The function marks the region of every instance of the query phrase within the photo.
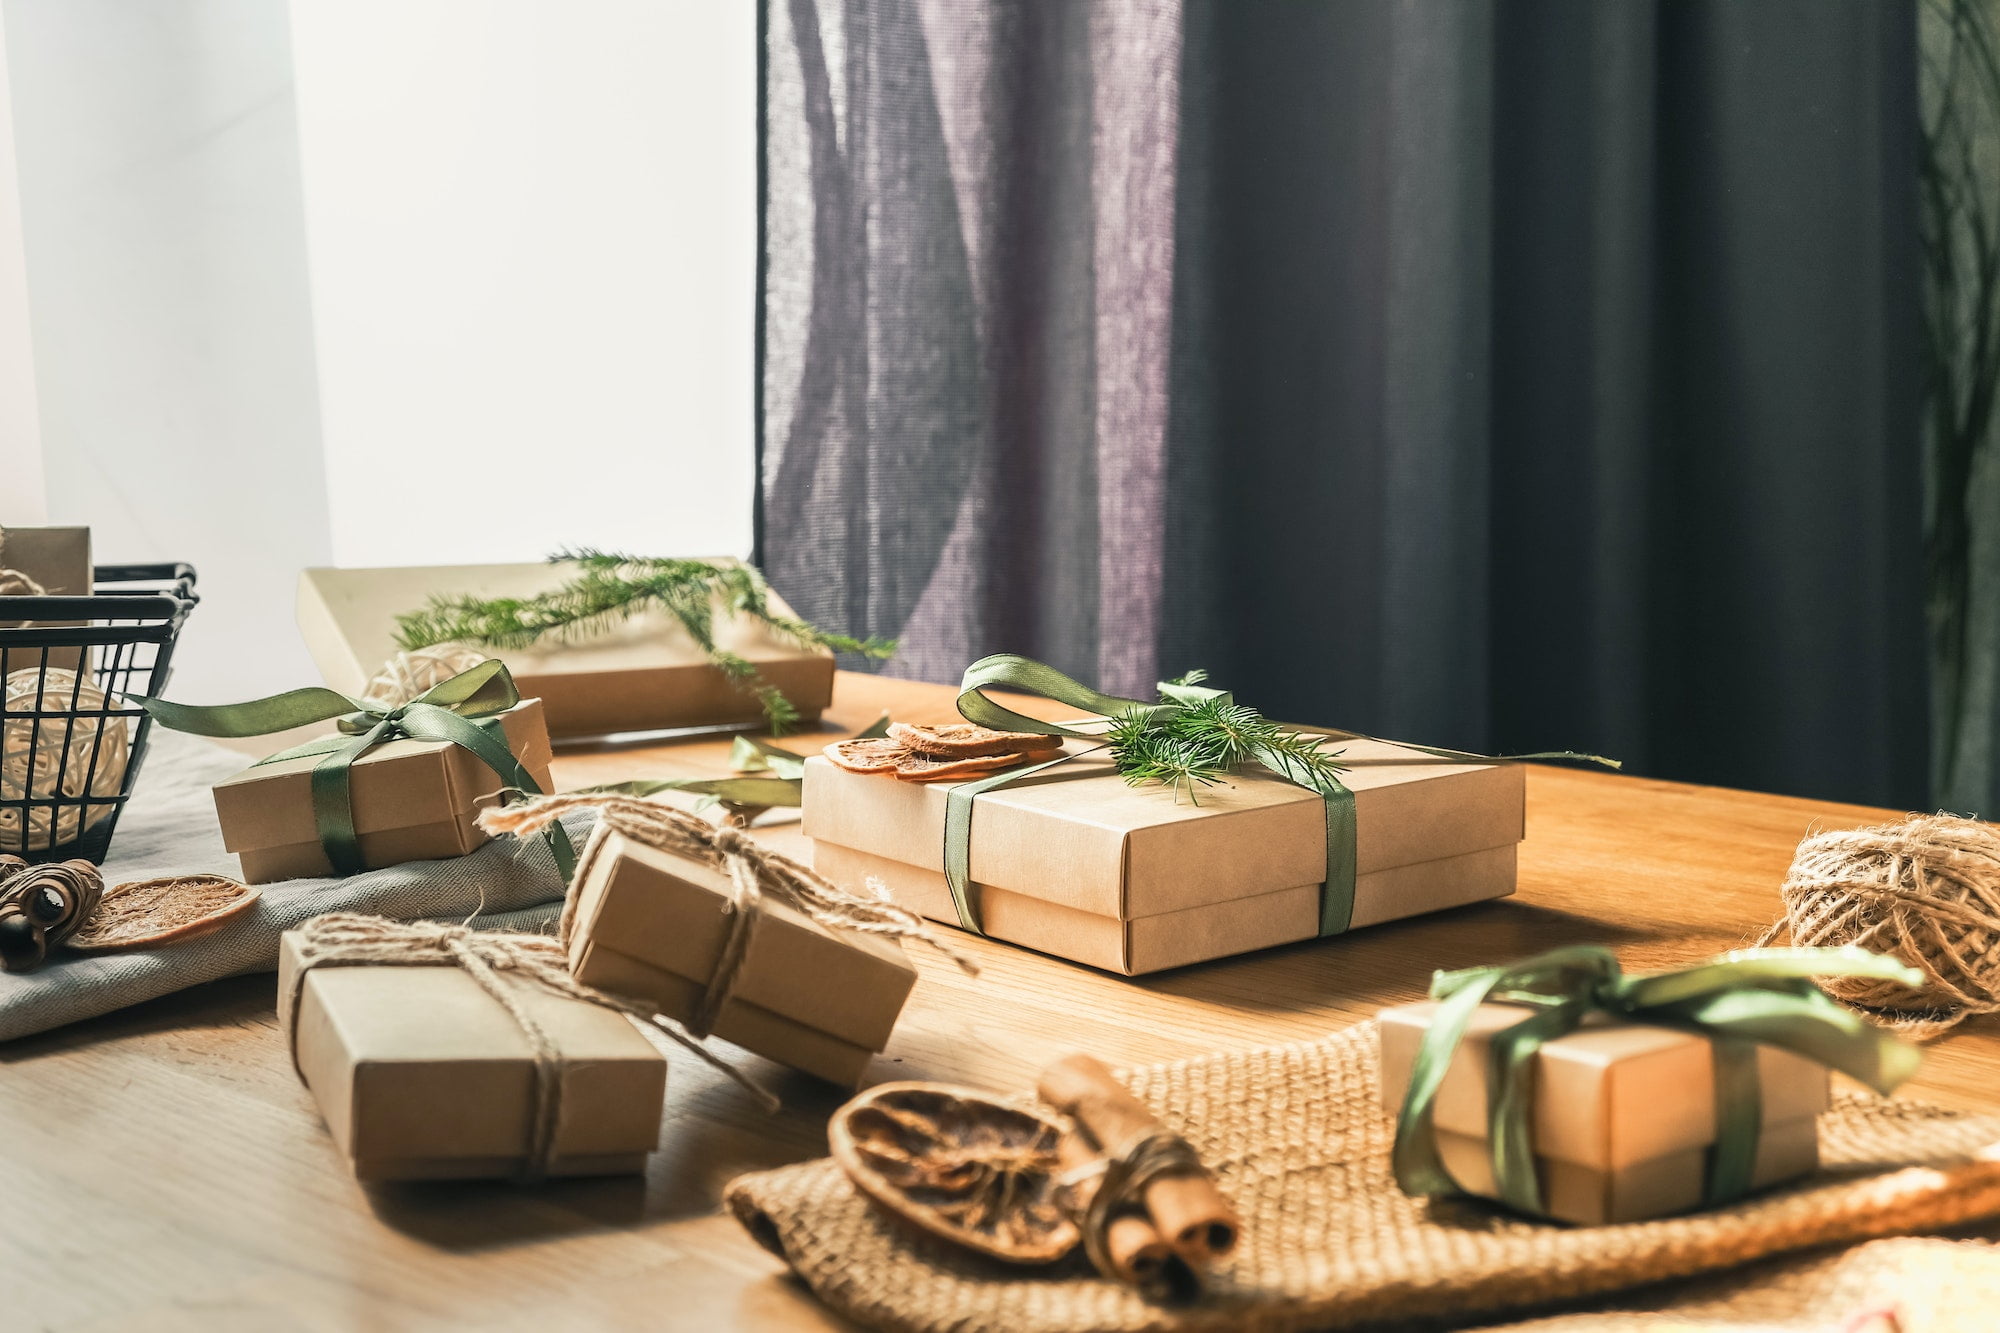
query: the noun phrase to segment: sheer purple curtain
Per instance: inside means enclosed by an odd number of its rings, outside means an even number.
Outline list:
[[[1914,18],[1907,0],[1461,0],[1093,0],[765,0],[760,559],[787,598],[824,624],[903,639],[892,673],[945,681],[988,651],[1023,651],[1120,693],[1195,665],[1273,715],[1476,749],[1588,748],[1621,755],[1638,772],[1895,804],[1922,804],[1926,747],[1916,357]]]

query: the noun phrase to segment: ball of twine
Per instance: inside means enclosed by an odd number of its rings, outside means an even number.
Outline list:
[[[68,669],[35,667],[13,671],[0,684],[0,799],[46,800],[54,796],[115,796],[121,787],[130,754],[126,719],[90,715],[108,707],[108,696],[93,682]],[[87,806],[0,808],[0,852],[35,850],[72,843],[85,828],[109,816],[114,806],[108,804]],[[74,710],[79,716],[61,718],[23,716],[33,710]]]
[[[45,588],[35,580],[21,571],[0,566],[0,597],[13,596],[39,596],[47,594]],[[0,628],[20,628],[34,623],[29,621],[0,619]]]
[[[447,642],[420,649],[399,652],[385,663],[365,687],[363,696],[366,701],[393,708],[408,702],[429,689],[487,660],[492,654],[484,650],[460,643]]]
[[[1874,1011],[1890,1026],[1914,1037],[1935,1036],[1971,1016],[2000,1010],[2000,830],[1980,821],[1941,815],[1914,815],[1891,824],[1814,834],[1801,842],[1781,891],[1787,914],[1758,943],[1769,943],[1788,933],[1794,944],[1806,947],[1856,946],[1893,957],[1925,973],[1926,984],[1915,992],[1891,981],[1831,977],[1819,983],[1833,998]]]

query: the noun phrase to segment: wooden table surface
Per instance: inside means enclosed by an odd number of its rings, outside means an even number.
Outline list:
[[[610,1328],[797,1330],[844,1328],[716,1209],[723,1184],[736,1173],[818,1156],[837,1091],[727,1048],[786,1102],[768,1117],[736,1086],[687,1056],[674,1061],[660,1146],[645,1177],[519,1187],[491,1182],[364,1188],[353,1182],[291,1070],[273,1015],[273,980],[265,976],[223,981],[0,1049],[0,1255],[0,1328],[201,1330],[448,1328],[563,1330]],[[873,1080],[922,1076],[1018,1092],[1040,1066],[1073,1049],[1132,1064],[1314,1037],[1422,993],[1432,970],[1498,961],[1577,941],[1612,944],[1630,967],[1674,966],[1750,942],[1772,916],[1793,845],[1810,830],[1878,821],[1885,811],[1538,766],[1527,778],[1528,826],[1515,898],[1136,980],[1113,977],[997,943],[967,940],[984,971],[973,981],[925,951],[912,951],[923,976]],[[632,777],[727,772],[727,738],[562,752],[555,773],[561,787]],[[2000,1025],[1979,1024],[1937,1045],[1909,1093],[1952,1105],[1990,1107],[2000,1083]],[[843,674],[825,731],[792,741],[801,750],[865,726],[885,710],[910,722],[954,718],[950,689]],[[765,835],[798,851],[797,829],[779,824]]]

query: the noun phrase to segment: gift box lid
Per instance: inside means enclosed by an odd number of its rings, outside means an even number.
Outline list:
[[[977,797],[971,844],[971,878],[978,883],[1030,895],[1091,913],[1128,919],[1322,882],[1325,877],[1325,804],[1318,794],[1264,773],[1240,773],[1191,797],[1156,786],[1130,786],[1101,755],[1087,755]],[[1508,845],[1522,838],[1525,781],[1520,764],[1458,764],[1384,741],[1345,738],[1329,744],[1349,767],[1340,778],[1356,795],[1358,874]],[[815,755],[806,764],[803,831],[810,837],[928,869],[941,871],[948,783],[907,783],[885,775],[851,773]]]
[[[403,739],[379,745],[351,765],[352,803],[356,828],[362,833],[465,821],[480,799],[497,791],[502,781],[474,755],[448,742]],[[311,799],[310,775],[319,757],[309,756],[252,766],[214,786],[213,792],[226,850],[232,852],[316,842],[318,837]],[[552,753],[539,699],[526,699],[496,718],[511,750],[544,791],[553,790],[549,768]]]
[[[586,848],[576,874],[577,914],[569,955],[574,970],[593,940],[648,965],[705,985],[712,975],[730,925],[731,884],[726,873],[637,842],[601,825]],[[917,976],[915,969],[896,942],[860,932],[831,929],[767,895],[733,996],[861,1047],[879,1051],[886,1043]]]
[[[1708,1038],[1680,1029],[1621,1022],[1594,1014],[1580,1030],[1541,1045],[1532,1064],[1532,1131],[1537,1154],[1607,1171],[1713,1143],[1717,1132],[1713,1055]],[[1442,1133],[1485,1139],[1488,1133],[1487,1071],[1491,1037],[1531,1013],[1526,1006],[1494,1003],[1477,1008],[1435,1098],[1435,1126]],[[1814,1117],[1829,1105],[1828,1069],[1790,1051],[1761,1044],[1757,1049],[1763,1123],[1768,1125]],[[1380,1014],[1381,1090],[1385,1110],[1399,1110],[1416,1054],[1437,1006],[1425,1002],[1386,1009]]]
[[[571,562],[520,564],[303,570],[299,586],[298,619],[312,656],[332,688],[355,695],[398,650],[396,617],[423,608],[434,594],[463,594],[480,597],[526,597],[549,591],[576,575],[579,567]],[[545,648],[495,650],[519,680],[549,675],[606,674],[680,667],[712,672],[707,653],[670,614],[644,610],[602,635]],[[824,649],[802,646],[752,617],[734,615],[719,607],[715,623],[717,647],[759,664],[806,658],[821,660],[830,678],[832,655]],[[781,617],[794,614],[774,592],[769,605]],[[742,562],[719,557],[711,563],[733,565]]]
[[[339,1147],[355,1160],[519,1158],[529,1147],[534,1101],[534,1053],[518,1022],[462,968],[448,965],[349,965],[312,968],[301,987],[296,1033],[298,1064]],[[516,983],[513,995],[564,1056],[561,1110],[555,1141],[557,1158],[610,1156],[649,1152],[657,1143],[667,1070],[665,1057],[625,1014]],[[280,1028],[290,1030],[293,1017],[287,1004],[300,960],[296,940],[290,932],[280,941]]]

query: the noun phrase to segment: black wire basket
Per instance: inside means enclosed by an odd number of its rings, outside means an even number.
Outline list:
[[[194,568],[176,563],[94,567],[95,596],[8,596],[0,599],[0,852],[35,862],[76,858],[102,862],[147,753],[151,719],[126,697],[134,694],[158,696],[166,687],[177,636],[197,601]]]

